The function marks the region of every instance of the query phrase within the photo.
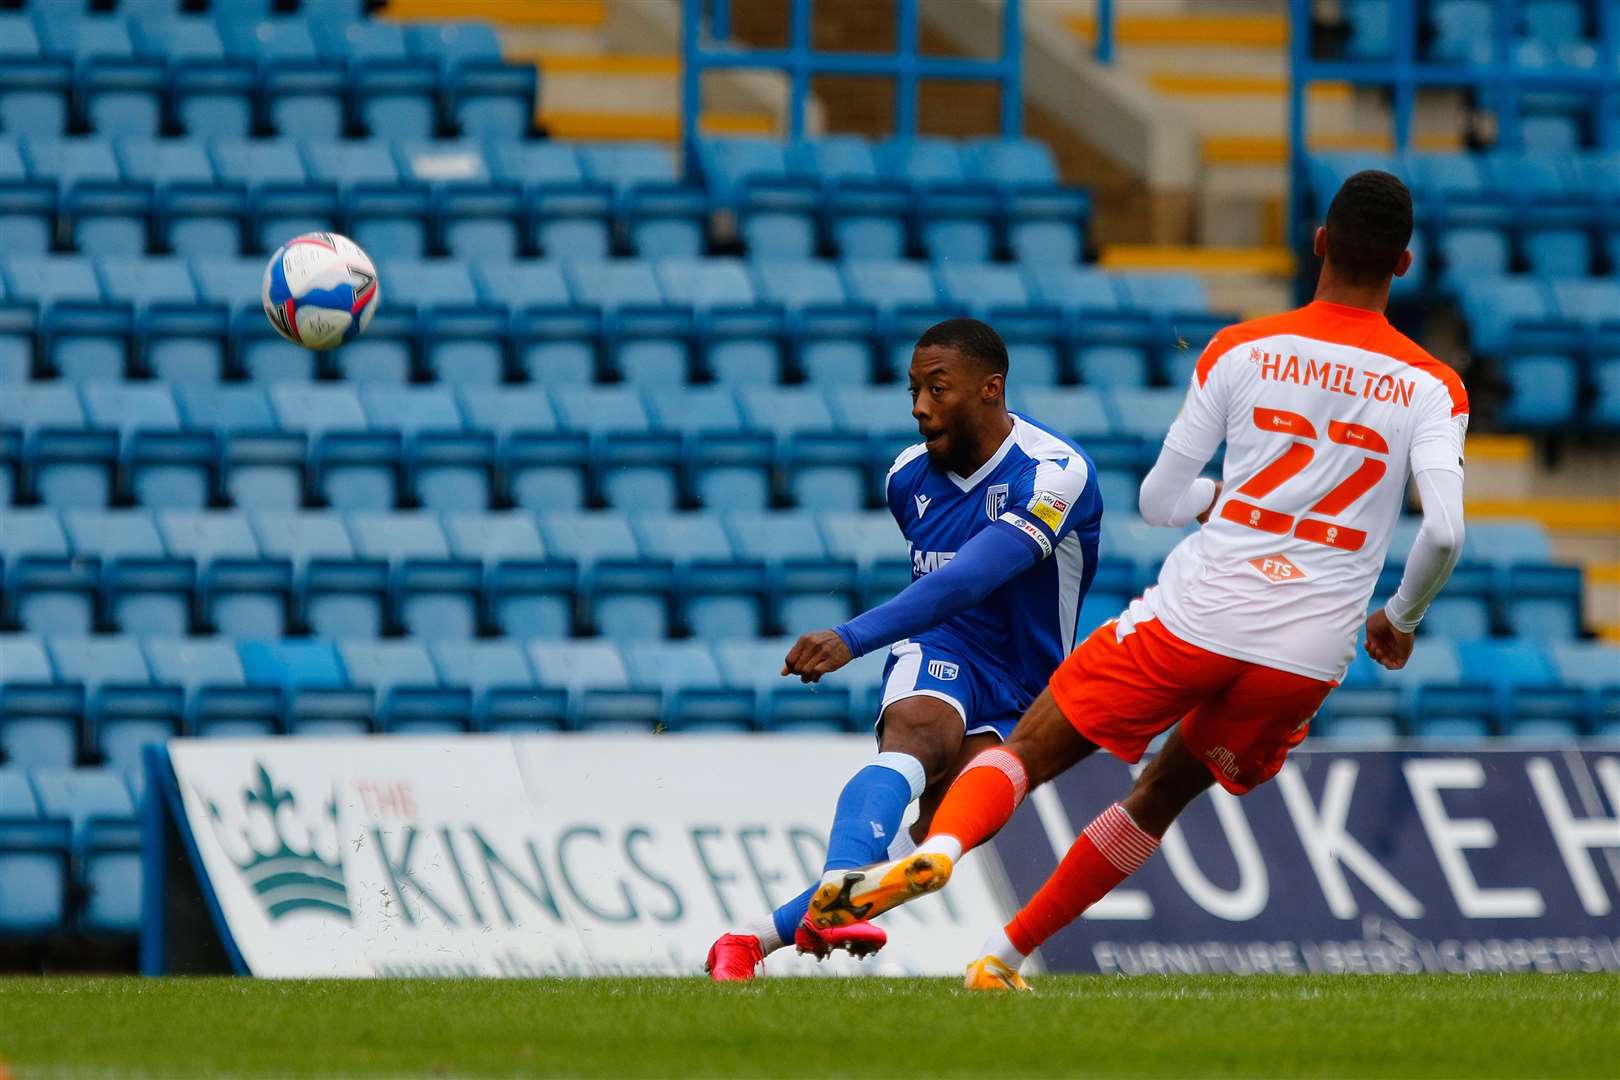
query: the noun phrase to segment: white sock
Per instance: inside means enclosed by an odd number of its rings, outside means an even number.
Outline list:
[[[953,863],[960,860],[963,854],[961,842],[956,837],[945,834],[938,834],[927,837],[916,849],[918,853],[931,854],[942,854],[951,859]]]
[[[902,827],[898,834],[894,837],[886,852],[888,858],[892,860],[904,858],[917,850],[917,844],[913,839],[909,828]]]
[[[768,955],[781,948],[786,944],[781,938],[777,931],[774,921],[770,916],[750,925],[741,932],[755,936],[759,941],[763,955]]]
[[[993,956],[1016,971],[1026,957],[1015,948],[1003,929],[997,929],[986,941],[981,950],[980,956]]]

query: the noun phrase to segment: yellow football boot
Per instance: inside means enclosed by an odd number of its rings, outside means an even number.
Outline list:
[[[859,869],[835,870],[827,872],[809,903],[808,918],[818,928],[840,927],[871,919],[914,898],[941,889],[949,879],[954,864],[948,856],[936,853],[914,853],[903,858]]]
[[[1032,988],[1021,976],[1018,971],[994,956],[986,955],[968,965],[964,980],[964,987],[969,990],[978,991],[1005,992],[1010,991],[1031,992]]]

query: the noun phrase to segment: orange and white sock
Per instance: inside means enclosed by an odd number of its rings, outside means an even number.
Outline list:
[[[953,783],[933,818],[929,835],[918,847],[918,852],[945,854],[954,861],[991,837],[1008,821],[1027,792],[1027,775],[1022,762],[1011,751],[999,746],[980,752]]]
[[[1010,944],[1025,957],[1142,866],[1158,847],[1159,839],[1140,828],[1120,803],[1114,803],[1086,826],[1051,876],[1004,929]]]

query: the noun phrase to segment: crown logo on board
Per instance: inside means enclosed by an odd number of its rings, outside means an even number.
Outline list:
[[[241,873],[273,921],[300,911],[349,920],[351,916],[338,837],[338,807],[335,793],[320,809],[316,824],[310,825],[299,811],[298,798],[290,789],[278,786],[262,762],[256,764],[256,775],[241,797],[243,815],[238,834],[230,835],[218,804],[209,799],[205,802],[210,821],[223,849]]]

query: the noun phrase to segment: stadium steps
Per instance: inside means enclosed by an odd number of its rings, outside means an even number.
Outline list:
[[[407,20],[452,20],[477,19],[510,26],[600,28],[607,19],[607,0],[388,0],[380,14],[385,17]]]
[[[1184,272],[1200,275],[1216,310],[1237,311],[1248,317],[1293,307],[1292,280],[1296,262],[1291,250],[1281,245],[1234,247],[1117,244],[1104,247],[1099,253],[1099,264],[1106,269],[1128,271]]]

